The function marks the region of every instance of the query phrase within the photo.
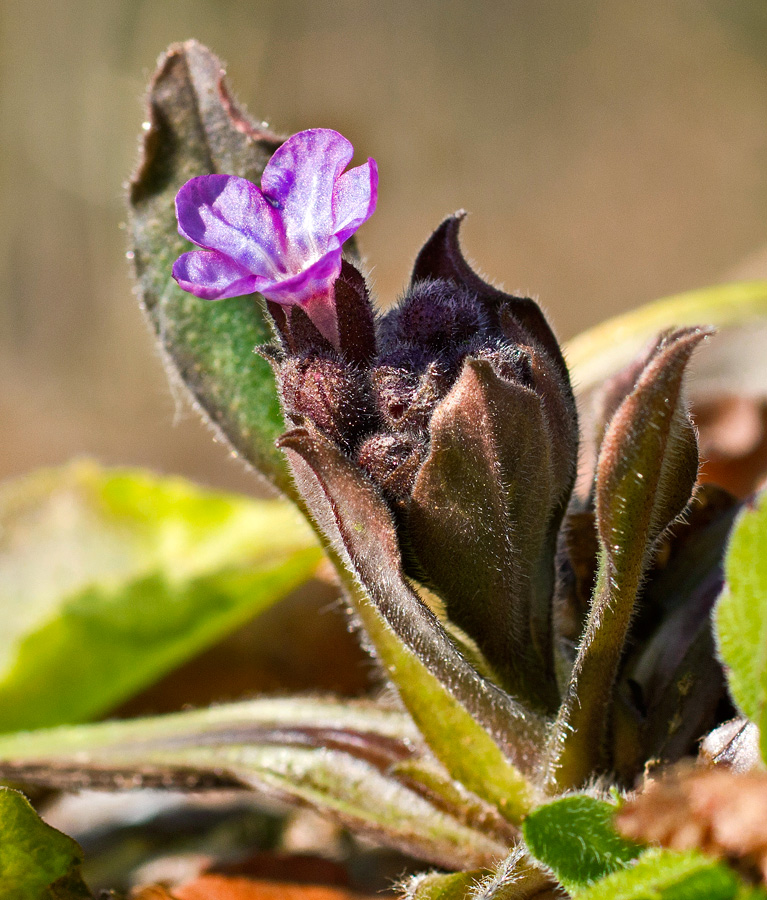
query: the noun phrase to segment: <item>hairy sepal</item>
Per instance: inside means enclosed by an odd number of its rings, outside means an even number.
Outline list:
[[[683,399],[683,377],[692,352],[711,331],[703,328],[689,328],[670,333],[655,346],[647,362],[608,424],[598,458],[595,492],[596,516],[600,547],[600,568],[594,595],[567,692],[561,708],[548,752],[549,782],[554,789],[577,787],[610,764],[605,757],[606,733],[614,686],[642,579],[658,539],[684,511],[694,490],[698,466],[697,439]]]
[[[557,708],[557,697],[551,652],[551,600],[554,572],[554,543],[571,482],[571,471],[556,458],[553,435],[541,399],[532,388],[501,378],[487,359],[468,359],[457,383],[437,408],[430,423],[430,452],[416,479],[408,512],[409,538],[416,557],[430,583],[445,601],[449,617],[473,638],[514,695],[543,711]]]
[[[301,491],[334,559],[352,608],[369,641],[370,646],[432,751],[455,779],[482,798],[495,805],[507,819],[517,823],[533,803],[534,791],[524,774],[534,770],[536,753],[542,734],[542,721],[519,706],[510,696],[478,674],[459,653],[432,612],[423,604],[404,577],[394,524],[390,512],[374,485],[349,459],[317,431],[299,427],[279,441],[287,455]]]

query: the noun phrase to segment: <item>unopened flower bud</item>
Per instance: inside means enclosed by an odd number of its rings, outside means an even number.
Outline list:
[[[556,537],[572,487],[577,449],[575,407],[561,351],[539,309],[531,300],[510,296],[484,283],[462,258],[457,240],[457,218],[442,225],[419,255],[412,282],[399,304],[376,322],[362,276],[347,262],[335,286],[338,339],[331,344],[298,308],[288,313],[273,309],[282,344],[269,352],[276,364],[285,414],[296,423],[307,419],[349,457],[365,480],[373,483],[391,508],[399,531],[406,572],[442,597],[450,618],[474,639],[509,688],[539,710],[550,711],[557,701],[552,656],[551,615]]]
[[[344,450],[351,450],[370,426],[373,413],[364,377],[338,360],[320,357],[305,359],[289,357],[279,369],[279,380],[284,409],[287,416],[296,423],[305,418],[310,419],[319,429]]]
[[[450,386],[450,380],[444,370],[436,363],[431,363],[424,373],[419,375],[404,367],[378,366],[371,372],[371,379],[376,401],[376,406],[386,426],[395,431],[405,430],[426,433],[431,415],[437,402],[444,397]]]

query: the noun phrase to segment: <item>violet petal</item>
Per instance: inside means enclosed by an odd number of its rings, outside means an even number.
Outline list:
[[[280,209],[287,239],[288,251],[292,260],[313,261],[328,248],[328,240],[334,233],[332,200],[335,183],[353,156],[353,148],[350,142],[337,132],[326,129],[311,129],[297,134],[288,140],[276,151],[263,172],[261,186],[264,196]]]
[[[180,234],[200,247],[222,253],[253,274],[274,280],[285,276],[285,234],[280,213],[266,201],[257,187],[245,179],[234,176],[214,174],[191,179],[177,192],[176,207]]]
[[[214,300],[245,295],[258,291],[264,280],[254,275],[227,256],[216,251],[190,251],[177,259],[173,266],[172,275],[181,288],[203,299]]]
[[[378,189],[378,171],[376,161],[368,158],[367,163],[345,172],[336,182],[333,192],[332,200],[335,234],[342,243],[355,232],[375,211]]]
[[[258,289],[268,299],[284,305],[303,304],[308,300],[320,294],[327,295],[332,294],[332,286],[341,271],[342,253],[340,242],[333,238],[334,246],[318,260],[299,273],[285,280],[264,285]]]

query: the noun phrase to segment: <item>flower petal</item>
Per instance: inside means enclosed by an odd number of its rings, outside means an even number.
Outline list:
[[[342,243],[349,237],[372,215],[376,208],[378,188],[378,171],[375,159],[368,159],[366,164],[352,169],[342,175],[335,183],[332,200],[335,234]]]
[[[214,300],[245,295],[256,292],[265,280],[254,275],[227,256],[217,251],[193,251],[184,254],[174,262],[172,273],[181,288],[203,299]]]
[[[342,260],[342,253],[340,242],[333,238],[334,246],[318,260],[298,274],[286,280],[263,285],[259,290],[267,299],[285,305],[299,304],[304,305],[309,299],[318,295],[332,293],[334,283],[340,273]]]
[[[274,154],[263,172],[261,186],[264,196],[281,210],[291,260],[314,262],[329,248],[329,241],[335,230],[333,218],[333,194],[335,183],[353,156],[353,148],[350,142],[337,132],[327,129],[311,129],[292,136]]]
[[[245,179],[233,176],[215,174],[191,179],[179,191],[176,198],[176,207],[180,234],[200,247],[222,253],[253,274],[272,279],[284,278],[285,234],[280,214],[263,196],[258,187]]]

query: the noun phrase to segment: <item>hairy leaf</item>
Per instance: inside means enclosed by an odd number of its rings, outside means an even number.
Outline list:
[[[0,490],[0,599],[4,616],[0,637],[0,730],[25,729],[81,721],[108,710],[241,623],[275,602],[313,575],[322,555],[309,529],[290,505],[281,501],[256,501],[202,490],[179,478],[162,478],[135,470],[103,470],[94,464],[82,462],[6,483]]]
[[[532,855],[552,870],[557,878],[568,891],[577,890],[628,864],[640,854],[641,848],[636,844],[621,837],[613,827],[614,805],[586,795],[572,795],[540,807],[529,815],[523,824],[523,836]]]
[[[524,845],[520,843],[497,865],[493,871],[481,879],[472,890],[466,900],[530,900],[534,897],[538,900],[554,900],[561,895],[559,887],[549,872],[545,871],[531,856]]]
[[[85,900],[91,896],[81,877],[82,852],[76,842],[43,822],[25,797],[19,792],[0,786],[0,895],[5,900]]]
[[[767,493],[761,493],[755,506],[747,507],[740,515],[734,526],[725,560],[726,586],[715,610],[715,624],[719,653],[725,665],[731,695],[743,713],[760,727],[762,755],[767,760]]]
[[[731,869],[699,853],[678,853],[671,851],[652,850],[644,853],[634,867],[616,871],[584,890],[574,894],[575,900],[735,900],[744,886]],[[752,900],[765,896],[759,892]]]
[[[304,700],[261,700],[168,716],[21,734],[0,739],[0,777],[50,786],[104,788],[144,785],[195,790],[224,787],[249,787],[271,797],[313,807],[345,825],[380,842],[447,868],[486,865],[505,851],[503,839],[465,824],[432,803],[426,794],[397,777],[396,763],[417,757],[424,751],[419,735],[407,715],[365,704]]]
[[[174,202],[178,189],[191,177],[213,173],[237,175],[258,183],[263,169],[282,139],[254,123],[236,107],[225,86],[223,65],[209,50],[194,41],[172,46],[161,59],[148,91],[148,130],[144,133],[142,158],[130,186],[130,226],[133,256],[142,303],[164,351],[169,375],[185,384],[199,407],[230,445],[277,487],[290,496],[293,492],[285,463],[273,442],[285,428],[269,363],[253,353],[254,347],[269,340],[273,332],[260,298],[252,296],[211,303],[184,292],[171,278],[172,263],[190,245],[178,235]]]
[[[516,824],[533,802],[533,788],[520,770],[532,771],[541,734],[541,720],[526,712],[505,693],[477,673],[459,653],[432,612],[420,600],[403,576],[397,539],[390,512],[372,483],[336,448],[319,433],[297,428],[281,440],[299,484],[339,571],[353,609],[386,672],[431,749],[455,779],[482,798],[497,806],[504,816]]]
[[[443,766],[430,756],[415,756],[395,763],[391,771],[398,779],[424,796],[436,806],[450,813],[464,823],[481,831],[499,836],[509,844],[517,843],[520,832],[499,813],[498,809],[469,791],[460,783],[451,778]]]
[[[597,529],[600,543],[600,566],[596,590],[550,749],[551,781],[561,788],[581,786],[591,774],[603,767],[607,723],[613,689],[641,581],[658,538],[684,510],[691,496],[697,478],[698,458],[695,431],[689,419],[682,394],[683,377],[692,352],[709,332],[703,329],[687,329],[669,334],[655,343],[635,381],[612,416],[600,448],[595,488]]]

